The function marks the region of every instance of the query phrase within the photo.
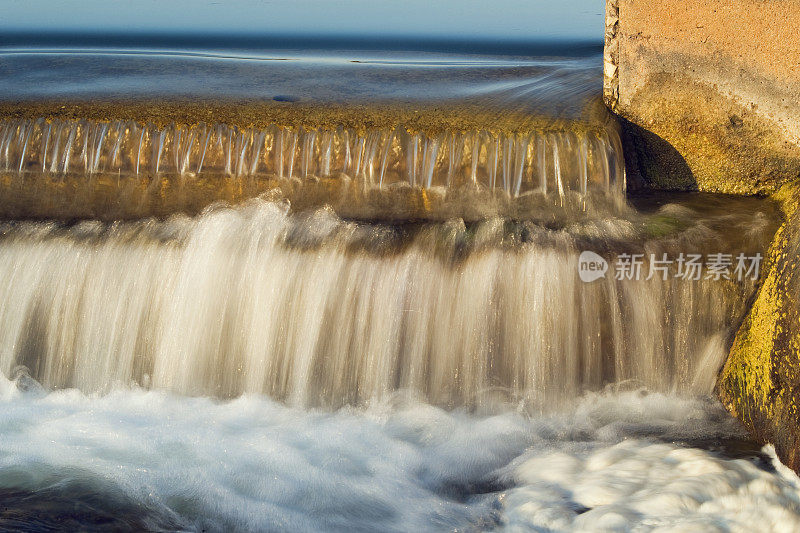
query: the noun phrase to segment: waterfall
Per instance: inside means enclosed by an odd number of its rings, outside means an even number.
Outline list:
[[[105,224],[7,223],[0,230],[0,369],[9,376],[23,368],[48,387],[76,387],[90,393],[132,383],[191,395],[236,396],[243,393],[262,393],[300,406],[357,404],[405,390],[440,405],[479,405],[501,400],[525,401],[538,408],[559,405],[611,383],[630,381],[657,391],[709,392],[721,356],[720,339],[739,315],[750,285],[710,280],[614,280],[612,275],[592,283],[581,283],[576,268],[578,254],[596,232],[633,242],[628,221],[616,220],[553,231],[533,224],[495,218],[468,225],[459,219],[440,224],[387,225],[347,222],[328,209],[291,215],[284,204],[255,199],[235,208],[215,208],[196,218],[177,216],[168,220]],[[694,233],[690,243],[699,247],[708,244]],[[655,252],[668,245],[647,244]]]
[[[530,192],[557,191],[563,197],[569,190],[583,195],[595,191],[623,195],[625,183],[620,142],[615,132],[602,130],[495,132],[489,130],[430,134],[409,131],[402,126],[361,132],[349,129],[308,129],[279,126],[242,128],[220,124],[172,125],[163,128],[129,121],[47,120],[42,118],[0,121],[0,171],[25,175],[48,175],[56,178],[74,175],[90,178],[99,175],[151,177],[174,175],[183,177],[210,176],[235,180],[258,177],[294,178],[350,176],[377,188],[405,182],[414,187],[458,187],[469,185],[497,188],[514,197]]]

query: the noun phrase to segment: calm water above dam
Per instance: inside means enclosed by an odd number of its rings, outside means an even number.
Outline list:
[[[74,42],[14,36],[0,43],[0,60],[0,464],[0,530],[363,531],[743,531],[800,529],[800,480],[778,462],[770,448],[758,448],[711,395],[729,341],[756,286],[757,271],[781,216],[770,200],[693,194],[628,196],[618,131],[597,103],[602,80],[600,48],[577,41],[480,49],[447,43],[400,47],[325,43],[267,48],[248,42]],[[592,280],[580,268],[586,251],[607,269]]]

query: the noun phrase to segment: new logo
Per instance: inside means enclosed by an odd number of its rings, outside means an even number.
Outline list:
[[[578,258],[578,271],[580,279],[584,282],[592,282],[600,278],[604,278],[608,268],[608,263],[604,258],[592,251],[583,251]]]

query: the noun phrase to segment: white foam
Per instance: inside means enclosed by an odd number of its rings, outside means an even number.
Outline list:
[[[333,530],[430,531],[472,526],[478,529],[500,526],[512,531],[548,528],[558,530],[766,530],[780,531],[800,527],[800,480],[778,464],[776,473],[759,468],[756,460],[726,459],[704,450],[670,443],[703,439],[741,438],[741,429],[715,402],[636,392],[609,392],[587,396],[569,413],[534,418],[511,409],[488,417],[444,410],[422,403],[397,399],[364,408],[328,412],[288,407],[257,395],[225,402],[178,396],[163,392],[119,389],[103,396],[89,396],[74,390],[48,392],[28,386],[29,392],[20,392],[14,381],[0,380],[0,489],[40,490],[76,480],[95,487],[100,496],[117,490],[154,513],[169,514],[189,529],[224,530]]]
[[[513,472],[519,487],[509,490],[504,503],[507,530],[513,531],[551,529],[607,531],[797,531],[800,527],[800,490],[797,477],[784,469],[772,474],[753,461],[746,459],[724,459],[704,450],[679,447],[673,444],[634,439],[611,445],[589,445],[587,450],[567,454],[557,449],[530,449],[519,461]],[[777,461],[771,448],[764,448],[772,461]]]

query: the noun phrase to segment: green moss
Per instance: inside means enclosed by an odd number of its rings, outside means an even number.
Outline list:
[[[688,223],[677,218],[669,215],[658,214],[648,218],[645,223],[644,233],[649,238],[659,238],[668,236],[684,230],[688,227]]]
[[[787,219],[776,233],[768,254],[758,293],[734,340],[727,360],[718,380],[717,392],[722,402],[760,440],[774,444],[779,455],[785,463],[796,470],[800,469],[800,422],[797,417],[800,404],[800,309],[795,291],[800,284],[800,267],[798,253],[800,249],[800,185],[793,183],[783,187],[775,196],[780,203]]]

